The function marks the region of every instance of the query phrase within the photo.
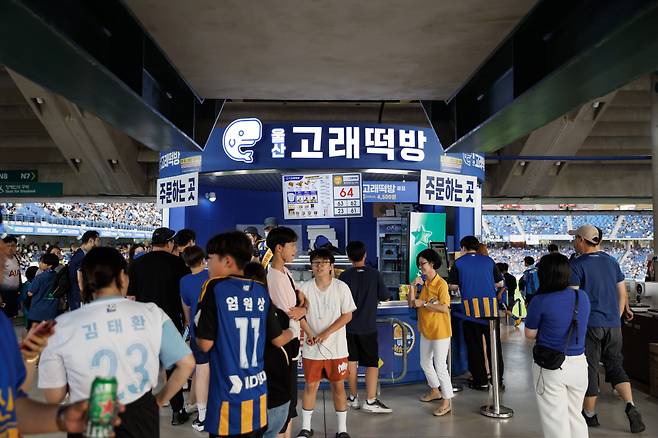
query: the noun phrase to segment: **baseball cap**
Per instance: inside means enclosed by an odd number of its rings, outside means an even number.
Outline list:
[[[276,217],[269,217],[264,220],[264,226],[266,227],[270,227],[274,228],[278,226],[278,221]]]
[[[248,226],[244,230],[243,229],[244,233],[251,234],[255,236],[257,236],[259,233],[257,228],[253,226]]]
[[[601,229],[590,224],[584,224],[577,229],[568,231],[568,235],[579,236],[593,244],[597,245],[601,243],[602,239],[602,233]]]
[[[173,239],[175,235],[175,231],[166,227],[162,227],[155,230],[152,235],[151,243],[155,245],[160,245],[165,244]]]

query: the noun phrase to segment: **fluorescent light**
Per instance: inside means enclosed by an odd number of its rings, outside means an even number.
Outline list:
[[[362,172],[372,174],[381,174],[402,175],[408,175],[413,173],[416,172],[411,170],[389,169],[366,169]]]

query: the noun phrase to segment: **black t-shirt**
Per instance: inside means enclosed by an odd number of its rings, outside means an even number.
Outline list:
[[[281,335],[284,330],[288,329],[289,325],[289,318],[284,312],[272,305],[270,305],[267,322],[265,350],[264,353],[264,366],[267,377],[267,386],[268,394],[267,401],[268,409],[274,408],[284,404],[290,400],[290,379],[291,373],[290,368],[293,364],[292,359],[294,359],[291,342],[282,347],[276,347],[270,342],[275,338]]]
[[[376,318],[378,302],[386,300],[390,298],[391,294],[385,284],[381,275],[378,270],[366,266],[364,267],[352,267],[340,274],[339,279],[347,284],[350,288],[355,303],[357,308],[352,314],[352,318],[346,327],[346,331],[353,334],[369,334],[377,332],[376,322]]]
[[[155,251],[143,255],[131,264],[129,270],[129,294],[136,296],[136,300],[142,302],[153,302],[165,311],[177,328],[182,331],[183,323],[180,289],[180,279],[191,272],[181,258],[164,251]]]

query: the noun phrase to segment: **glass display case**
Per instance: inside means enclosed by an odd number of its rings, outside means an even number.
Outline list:
[[[404,218],[395,217],[397,218],[378,218],[377,222],[378,242],[377,254],[378,260],[378,268],[384,279],[386,285],[392,293],[392,299],[398,299],[398,292],[400,284],[406,284],[406,268],[408,261],[408,220]]]

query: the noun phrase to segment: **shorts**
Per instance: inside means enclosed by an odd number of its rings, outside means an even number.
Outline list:
[[[306,382],[311,383],[319,382],[323,377],[327,379],[331,382],[339,382],[344,380],[349,376],[348,367],[348,357],[337,359],[327,359],[317,360],[304,358],[303,361],[304,374]]]
[[[585,342],[585,354],[587,358],[588,368],[588,385],[586,396],[599,396],[599,387],[598,376],[600,363],[603,363],[605,374],[605,380],[611,383],[613,387],[621,383],[629,382],[629,379],[623,367],[622,342],[622,336],[621,327],[588,327]]]
[[[203,352],[197,344],[195,337],[191,337],[190,342],[190,348],[193,354],[196,364],[196,365],[209,364],[209,353]]]
[[[267,429],[264,435],[264,438],[273,438],[277,436],[282,428],[286,427],[288,419],[289,411],[289,406],[290,402],[287,402],[282,405],[272,408],[267,408],[267,414],[268,424]]]
[[[358,362],[359,365],[365,367],[378,367],[379,362],[378,347],[378,333],[376,332],[369,334],[355,334],[347,333],[347,340],[350,362]]]

